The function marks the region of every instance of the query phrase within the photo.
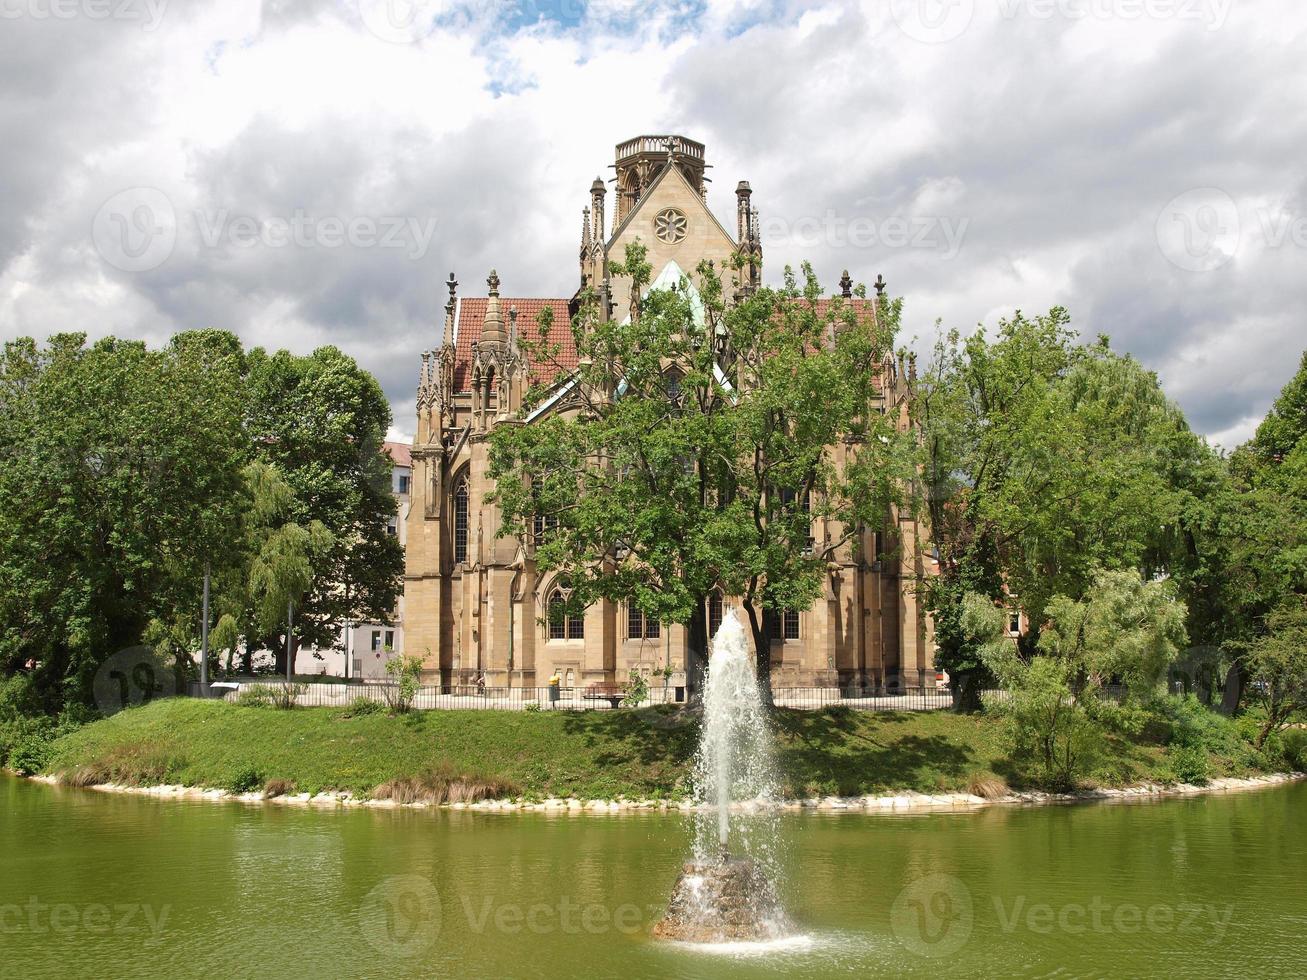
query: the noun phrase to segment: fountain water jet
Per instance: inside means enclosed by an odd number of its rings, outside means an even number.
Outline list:
[[[734,610],[728,610],[713,640],[704,689],[704,717],[695,775],[698,810],[693,859],[685,864],[665,916],[654,929],[655,937],[695,942],[767,941],[785,936],[789,928],[774,887],[775,792],[768,721],[759,690],[751,645]]]

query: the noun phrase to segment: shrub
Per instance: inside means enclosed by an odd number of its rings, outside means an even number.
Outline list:
[[[527,702],[523,709],[528,712],[539,712],[543,709],[538,701]]]
[[[272,686],[264,684],[254,684],[250,685],[242,685],[237,697],[237,704],[250,707],[270,707],[274,701],[274,692]]]
[[[274,696],[273,700],[274,706],[280,709],[287,710],[294,708],[298,700],[307,690],[307,684],[297,682],[279,685],[274,688]]]
[[[632,669],[630,673],[630,678],[626,686],[625,695],[622,702],[625,707],[637,707],[649,697],[649,690],[647,680],[639,671]]]
[[[264,778],[257,768],[250,764],[243,764],[237,768],[228,781],[225,788],[234,793],[244,793],[251,792],[264,785]]]
[[[1194,785],[1204,785],[1209,781],[1210,771],[1207,752],[1200,744],[1175,744],[1169,751],[1171,771],[1178,781]]]
[[[1082,696],[1081,700],[1088,716],[1097,724],[1108,730],[1134,739],[1143,733],[1153,719],[1152,713],[1143,705],[1133,700],[1118,702],[1105,698],[1092,696],[1092,692],[1087,696]]]
[[[1235,758],[1248,755],[1250,739],[1244,740],[1237,723],[1202,704],[1193,694],[1180,697],[1171,696],[1158,699],[1150,705],[1157,727],[1163,734],[1163,741],[1172,746],[1200,746],[1210,753]]]
[[[277,684],[256,684],[242,687],[237,698],[237,703],[244,706],[259,707],[274,707],[279,709],[288,710],[295,707],[299,699],[307,690],[307,685],[300,682]]]
[[[353,698],[343,713],[345,717],[359,717],[383,712],[385,708],[384,703],[362,695]]]
[[[0,721],[0,763],[24,775],[33,775],[44,770],[51,754],[53,741],[75,730],[96,714],[89,709],[76,709],[66,708],[57,719],[44,715],[16,717],[8,721]]]
[[[7,766],[21,775],[33,775],[44,771],[50,757],[53,726],[26,725],[17,734],[7,753]]]
[[[422,666],[422,659],[416,655],[395,657],[386,662],[386,673],[395,679],[395,683],[386,689],[387,701],[395,712],[403,714],[411,710],[414,698],[419,690]]]
[[[1295,728],[1284,731],[1281,737],[1281,750],[1284,760],[1293,771],[1307,771],[1307,729]]]

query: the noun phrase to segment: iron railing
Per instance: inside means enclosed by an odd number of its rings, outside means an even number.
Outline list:
[[[690,696],[683,687],[651,686],[638,702],[621,690],[611,687],[484,687],[469,685],[430,685],[418,687],[410,706],[417,710],[563,710],[574,711],[646,708],[667,704],[686,703]],[[931,686],[914,688],[812,687],[773,687],[773,703],[780,708],[815,710],[839,706],[855,710],[889,712],[941,710],[954,707],[954,697],[948,688]],[[393,707],[400,695],[397,684],[331,682],[297,683],[296,706],[346,708],[360,699]],[[255,678],[218,686],[209,694],[235,703],[265,697],[271,700],[284,691],[287,682],[276,679],[262,680]],[[1003,698],[1005,691],[987,691],[986,698]],[[198,685],[192,684],[190,694],[199,695]]]

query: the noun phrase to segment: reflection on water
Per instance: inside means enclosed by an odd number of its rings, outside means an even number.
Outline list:
[[[705,950],[649,940],[691,840],[692,828],[679,816],[642,813],[585,817],[429,811],[325,811],[157,800],[43,786],[5,777],[0,784],[0,974],[29,977],[99,976],[214,977],[271,973],[286,977],[501,977],[1006,976],[1307,976],[1307,841],[1302,833],[1307,784],[1253,793],[1132,805],[1092,805],[890,817],[793,815],[781,824],[784,899],[801,933],[791,941]]]

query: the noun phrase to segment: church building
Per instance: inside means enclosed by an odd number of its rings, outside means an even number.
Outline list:
[[[406,652],[424,657],[426,683],[512,688],[542,688],[555,673],[566,687],[624,682],[635,671],[678,688],[690,683],[685,627],[649,618],[632,605],[603,602],[574,617],[549,617],[550,606],[561,602],[561,584],[535,568],[530,542],[497,536],[499,517],[489,502],[489,435],[496,425],[519,417],[525,394],[533,382],[564,386],[577,359],[568,325],[583,290],[593,287],[619,321],[631,311],[630,282],[608,275],[609,258],[620,261],[629,242],[645,245],[655,288],[689,278],[705,259],[724,271],[736,254],[747,260],[734,287],[739,296],[761,285],[762,244],[750,184],[738,182],[733,234],[708,208],[705,147],[681,136],[639,136],[617,145],[613,178],[595,178],[582,214],[579,249],[580,287],[568,298],[515,297],[502,291],[498,274],[490,270],[483,295],[458,295],[458,281],[450,274],[441,346],[422,355],[407,530],[404,599]],[[864,529],[859,547],[847,546],[831,562],[824,596],[806,610],[788,610],[774,618],[772,657],[774,686],[881,690],[935,684],[930,628],[917,592],[930,560],[921,543],[922,528],[906,513],[886,513],[883,526]],[[907,427],[913,367],[887,356],[878,392],[868,393],[873,405]],[[541,378],[519,347],[519,338],[537,336],[537,315],[546,307],[553,311],[552,341],[564,344],[556,376]],[[876,316],[877,301],[854,298],[847,271],[840,283],[844,298],[868,316]],[[721,621],[722,599],[714,597],[707,612],[711,631]],[[552,410],[548,398],[524,422]]]

